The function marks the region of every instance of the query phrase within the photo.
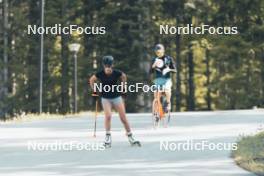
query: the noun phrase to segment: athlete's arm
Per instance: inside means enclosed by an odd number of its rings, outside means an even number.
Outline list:
[[[97,77],[94,75],[92,75],[89,80],[90,86],[93,92],[96,92],[95,88],[94,90],[94,85],[97,80]]]
[[[122,86],[122,90],[125,91],[126,89],[125,90],[125,85],[127,81],[127,77],[125,73],[122,72],[122,73],[120,77],[121,82]],[[123,93],[125,93],[124,91]]]
[[[154,58],[153,58],[150,64],[151,66],[149,68],[149,75],[151,75],[154,71],[156,67],[156,61],[155,63],[156,59]]]
[[[152,62],[152,69],[155,69],[157,67],[157,63],[158,63],[156,59]]]
[[[169,67],[169,68],[172,70],[170,71],[177,72],[174,60],[172,57],[171,60]]]

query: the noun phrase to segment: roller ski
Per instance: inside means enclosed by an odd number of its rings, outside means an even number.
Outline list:
[[[111,135],[110,133],[106,133],[104,144],[105,148],[111,148],[111,142],[112,144]]]
[[[141,147],[141,143],[137,140],[136,140],[133,138],[132,133],[130,133],[126,136],[128,136],[128,140],[131,146],[136,146]]]

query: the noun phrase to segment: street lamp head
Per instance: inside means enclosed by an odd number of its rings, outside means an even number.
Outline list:
[[[77,53],[78,52],[80,48],[80,44],[76,43],[71,43],[73,44],[69,44],[69,50],[72,52],[76,52]]]
[[[184,4],[184,8],[187,9],[193,10],[197,8],[196,7],[195,4],[191,2],[188,2]]]
[[[97,69],[97,60],[94,59],[93,62],[93,69]]]

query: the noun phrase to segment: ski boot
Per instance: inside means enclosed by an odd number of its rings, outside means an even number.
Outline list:
[[[132,146],[136,146],[141,147],[141,143],[137,140],[136,140],[133,138],[132,133],[129,133],[127,134],[129,142],[131,145]]]
[[[106,148],[110,148],[111,146],[112,141],[111,137],[111,133],[106,133],[104,144],[104,145]]]

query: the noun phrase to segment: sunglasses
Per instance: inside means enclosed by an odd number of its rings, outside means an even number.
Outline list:
[[[104,67],[108,68],[112,68],[112,65],[104,65]]]

